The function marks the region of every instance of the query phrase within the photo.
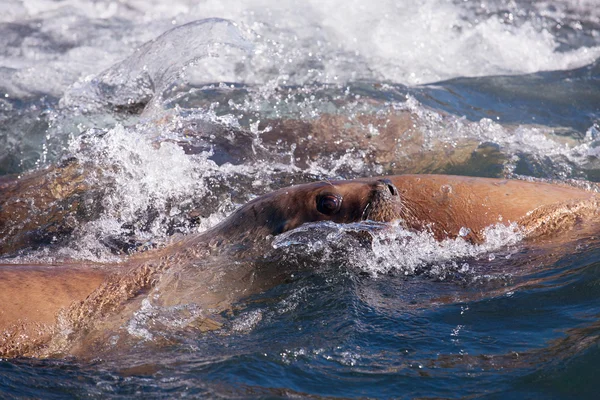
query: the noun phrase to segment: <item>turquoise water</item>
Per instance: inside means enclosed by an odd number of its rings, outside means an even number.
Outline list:
[[[44,262],[63,258],[109,262],[116,251],[132,250],[131,243],[162,243],[174,234],[195,232],[213,225],[250,198],[288,184],[327,178],[349,178],[385,173],[447,173],[480,176],[600,181],[598,141],[600,114],[600,23],[594,2],[568,3],[491,2],[485,5],[431,0],[420,6],[311,4],[299,11],[290,4],[266,7],[259,2],[229,10],[212,1],[195,7],[179,2],[110,6],[110,2],[62,4],[9,1],[0,28],[3,43],[0,88],[0,171],[5,179],[73,156],[101,169],[118,165],[92,200],[102,206],[78,217],[76,228],[53,240],[40,240],[20,252],[1,255],[3,262]],[[295,271],[286,282],[242,300],[222,316],[223,328],[213,332],[170,332],[171,345],[144,342],[125,353],[92,359],[0,360],[0,398],[165,398],[184,397],[246,398],[325,397],[358,398],[595,398],[599,385],[595,378],[600,356],[600,245],[598,238],[580,237],[551,253],[512,240],[470,256],[419,237],[392,256],[377,249],[359,249],[343,228],[317,224],[283,238],[254,262],[258,271]],[[411,112],[413,125],[426,138],[415,147],[399,147],[392,164],[369,157],[381,133],[352,119],[363,113],[386,115]],[[341,140],[333,149],[325,144],[301,148],[312,133],[301,128],[277,132],[278,121],[313,122],[325,114],[349,117],[367,139],[365,149]],[[470,142],[465,159],[441,149],[458,149]],[[420,155],[438,152],[432,161],[418,162]],[[188,211],[198,210],[199,217],[190,222]],[[209,20],[205,17],[225,17],[235,22]],[[167,31],[161,40],[142,45]]]

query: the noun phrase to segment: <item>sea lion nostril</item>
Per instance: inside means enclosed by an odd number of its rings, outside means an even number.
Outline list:
[[[388,184],[388,188],[390,192],[393,196],[397,195],[397,190],[394,185],[390,184]]]
[[[383,222],[388,222],[402,219],[402,213],[403,211],[401,199],[398,190],[391,180],[387,179],[379,179],[372,184],[372,195],[368,198],[368,203],[363,212],[362,219]]]
[[[382,179],[377,182],[382,183],[387,187],[392,196],[394,196],[398,195],[398,191],[397,189],[389,179]]]

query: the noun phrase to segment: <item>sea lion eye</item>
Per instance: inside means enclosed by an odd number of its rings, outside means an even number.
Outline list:
[[[330,215],[335,213],[339,211],[341,207],[342,201],[342,197],[337,195],[327,194],[317,198],[317,210],[321,213],[326,215]]]

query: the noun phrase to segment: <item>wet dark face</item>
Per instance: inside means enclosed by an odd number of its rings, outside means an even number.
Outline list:
[[[335,222],[345,223],[356,222],[362,220],[369,220],[383,222],[388,222],[399,218],[401,213],[401,202],[398,190],[390,180],[382,179],[369,182],[338,182],[323,188],[315,195],[314,206],[318,214],[315,220],[331,220]]]
[[[328,182],[320,182],[281,189],[256,199],[242,207],[237,211],[219,227],[230,237],[237,233],[248,237],[253,236],[276,235],[294,229],[305,223],[323,221],[332,221],[338,223],[350,223],[365,220],[388,222],[402,218],[402,204],[398,190],[389,179],[374,179],[372,180]]]
[[[388,222],[400,218],[402,205],[398,190],[390,180],[383,179],[368,181],[346,181],[314,184],[316,188],[309,186],[299,188],[301,192],[293,194],[295,208],[290,206],[286,207],[291,211],[283,231],[287,231],[307,222],[324,221],[331,221],[339,223],[350,223],[365,220]],[[304,210],[300,206],[303,202]]]

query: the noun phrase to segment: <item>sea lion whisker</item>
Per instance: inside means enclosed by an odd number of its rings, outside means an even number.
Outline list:
[[[371,206],[371,202],[368,202],[365,207],[363,211],[361,216],[361,220],[366,220],[368,216],[368,211]]]
[[[412,205],[410,203],[404,202],[403,203],[401,209],[401,214],[403,222],[408,226],[409,224],[413,224],[418,220],[416,211],[414,210]]]

